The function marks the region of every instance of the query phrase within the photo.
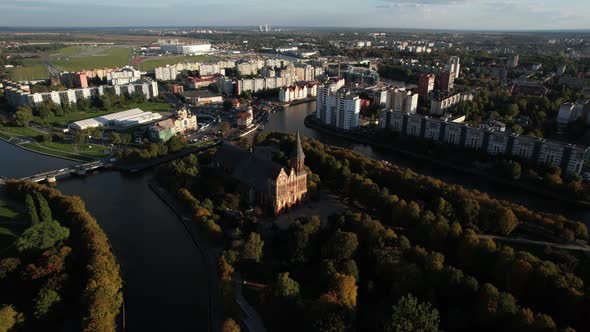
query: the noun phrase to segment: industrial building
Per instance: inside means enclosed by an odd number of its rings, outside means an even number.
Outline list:
[[[187,55],[202,54],[206,54],[211,52],[211,43],[204,41],[196,41],[189,43],[185,43],[174,39],[172,40],[160,40],[159,42],[161,50],[167,52],[177,54]]]
[[[100,127],[107,127],[115,129],[119,128],[121,129],[158,120],[162,118],[161,114],[149,112],[145,112],[138,108],[133,109],[82,120],[71,123],[67,126],[71,130],[82,130]]]

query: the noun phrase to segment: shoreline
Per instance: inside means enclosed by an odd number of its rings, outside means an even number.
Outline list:
[[[63,156],[55,155],[45,152],[43,152],[31,149],[26,147],[19,144],[16,144],[7,140],[3,138],[0,138],[0,140],[1,140],[9,144],[18,148],[20,148],[29,152],[30,152],[45,156],[61,159],[75,162],[80,163],[89,162],[87,161]],[[92,159],[96,161],[96,158]]]
[[[422,161],[430,162],[430,163],[467,174],[484,178],[495,183],[509,186],[516,189],[542,197],[555,200],[582,208],[590,208],[590,202],[566,198],[554,193],[548,191],[544,189],[536,188],[526,184],[516,182],[490,175],[487,173],[476,169],[458,166],[446,161],[438,160],[429,156],[424,155],[405,150],[392,146],[376,143],[368,139],[364,139],[354,136],[350,136],[343,133],[339,133],[326,127],[320,125],[310,120],[313,115],[308,115],[304,121],[305,126],[323,133],[357,143],[362,144],[396,153]]]

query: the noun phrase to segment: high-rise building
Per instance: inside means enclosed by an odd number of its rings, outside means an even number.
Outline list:
[[[435,78],[436,78],[434,74],[420,74],[419,76],[418,89],[418,93],[421,98],[427,101],[430,97],[431,93],[434,89],[435,83]]]
[[[337,97],[336,121],[335,126],[340,129],[349,130],[358,127],[359,123],[359,118],[361,106],[361,101],[359,96],[348,89],[342,88],[344,89],[339,90],[336,99]]]
[[[460,66],[461,68],[460,62],[460,58],[457,56],[454,56],[450,57],[448,65],[449,67],[449,71],[454,73],[454,78],[459,78],[460,74]]]
[[[359,96],[353,93],[348,89],[341,88],[344,83],[342,79],[337,80],[333,80],[318,87],[317,97],[316,116],[323,124],[336,126],[336,127],[347,130],[358,126],[358,122],[361,105],[361,101]]]
[[[409,91],[406,93],[405,100],[404,111],[407,113],[412,114],[417,113],[418,105],[418,94]]]
[[[508,57],[507,66],[509,68],[514,68],[518,67],[519,63],[519,55],[517,54],[512,54],[514,55],[510,55],[509,59]]]
[[[454,88],[454,84],[455,74],[451,71],[445,71],[445,72],[441,74],[439,82],[439,88],[440,90],[449,91],[453,89]]]

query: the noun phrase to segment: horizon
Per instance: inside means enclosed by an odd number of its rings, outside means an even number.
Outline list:
[[[208,0],[197,3],[187,3],[176,0],[165,1],[147,0],[138,5],[128,0],[106,0],[100,3],[82,3],[72,0],[49,0],[45,1],[17,0],[11,4],[0,0],[0,19],[5,26],[22,28],[31,27],[53,28],[78,27],[105,28],[110,27],[174,27],[200,26],[204,27],[227,26],[245,27],[266,24],[278,27],[341,27],[343,22],[354,22],[347,28],[391,29],[405,29],[489,31],[583,30],[590,29],[586,22],[590,21],[590,10],[584,0],[564,0],[558,3],[529,0],[514,1],[510,0],[370,0],[361,4],[353,0],[331,1],[316,3],[310,0],[302,0],[297,3],[278,3],[268,0],[253,0],[247,4],[234,0],[221,4]],[[64,25],[64,17],[68,19],[68,24]]]

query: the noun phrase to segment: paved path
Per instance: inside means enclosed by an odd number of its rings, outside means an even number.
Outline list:
[[[241,310],[240,314],[242,321],[246,326],[249,332],[266,332],[263,322],[261,318],[254,308],[249,304],[243,295],[242,290],[243,281],[239,272],[234,272],[235,292],[235,297],[236,303],[240,306]]]
[[[519,238],[510,238],[498,236],[490,235],[478,235],[480,239],[490,239],[496,241],[521,244],[534,245],[559,249],[578,251],[590,253],[590,247],[584,245],[569,243],[571,244],[562,244],[549,242],[537,241]]]

